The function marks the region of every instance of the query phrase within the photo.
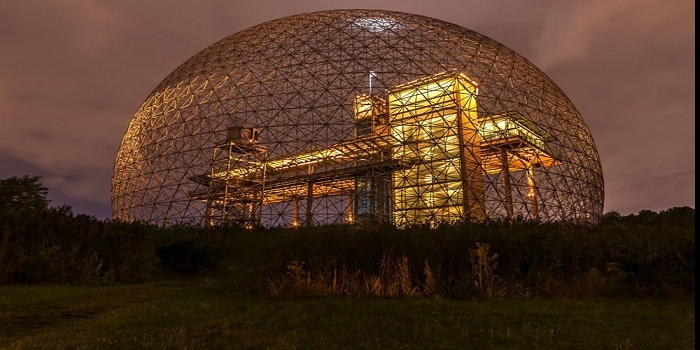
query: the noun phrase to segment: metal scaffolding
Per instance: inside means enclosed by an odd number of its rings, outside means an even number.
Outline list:
[[[483,191],[484,172],[495,173],[502,172],[506,200],[504,206],[508,217],[527,214],[536,219],[538,215],[536,187],[533,172],[535,167],[549,167],[561,162],[547,144],[555,139],[516,112],[477,118],[476,86],[462,73],[446,72],[401,85],[387,92],[388,101],[376,95],[360,95],[355,98],[356,139],[279,158],[265,159],[266,148],[257,145],[257,128],[229,127],[226,143],[216,146],[209,173],[192,177],[205,190],[189,194],[192,199],[207,202],[206,221],[209,226],[231,221],[249,227],[266,224],[268,218],[262,218],[263,207],[286,202],[292,202],[292,226],[313,226],[314,202],[319,197],[334,197],[337,204],[345,207],[344,223],[392,223],[399,226],[428,222],[434,224],[457,219],[486,219]],[[517,171],[527,171],[529,205],[526,212],[514,212],[510,174]],[[306,219],[299,218],[299,199],[306,202]]]

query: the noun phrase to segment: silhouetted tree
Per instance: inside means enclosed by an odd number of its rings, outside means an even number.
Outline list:
[[[43,186],[40,182],[40,176],[30,176],[26,175],[22,177],[13,177],[0,180],[0,213],[5,213],[23,211],[34,211],[48,209],[50,201],[47,197],[48,195],[48,188]]]

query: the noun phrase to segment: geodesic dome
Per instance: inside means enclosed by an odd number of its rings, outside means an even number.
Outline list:
[[[428,222],[435,223],[464,219],[510,218],[597,221],[602,216],[604,193],[600,159],[590,133],[576,108],[551,79],[520,55],[497,42],[478,33],[444,21],[406,13],[372,10],[336,10],[296,15],[264,23],[231,35],[194,55],[163,80],[144,101],[129,124],[117,154],[112,181],[112,208],[115,219],[159,224],[196,223],[211,225],[233,222],[248,226],[284,227],[352,223],[391,223],[399,226]]]

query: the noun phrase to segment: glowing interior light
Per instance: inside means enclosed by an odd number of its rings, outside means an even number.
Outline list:
[[[470,197],[464,196],[463,177],[458,168],[460,143],[455,122],[458,117],[469,118],[468,127],[483,138],[480,145],[482,153],[475,160],[483,162],[483,169],[489,173],[501,172],[504,166],[509,166],[509,171],[524,170],[536,161],[541,166],[556,165],[556,160],[547,153],[531,149],[533,144],[545,146],[545,140],[551,137],[537,126],[516,113],[506,113],[479,119],[474,115],[442,114],[440,108],[431,108],[436,105],[453,108],[457,86],[464,87],[468,85],[453,78],[433,80],[417,80],[424,85],[408,84],[401,90],[389,93],[393,98],[400,97],[405,100],[388,101],[395,109],[388,114],[391,135],[382,133],[364,133],[356,139],[279,158],[264,161],[250,160],[239,161],[236,166],[220,172],[209,174],[213,189],[218,189],[219,184],[227,184],[232,190],[243,189],[247,186],[261,186],[265,189],[248,187],[255,191],[266,191],[264,203],[284,201],[284,192],[315,192],[327,195],[343,195],[359,189],[356,185],[357,178],[340,179],[343,173],[337,172],[338,179],[317,181],[310,190],[307,183],[298,184],[290,177],[286,188],[274,188],[274,181],[270,182],[267,171],[278,172],[288,169],[309,167],[308,175],[313,176],[317,164],[323,167],[330,165],[351,164],[363,158],[372,163],[371,157],[392,147],[397,147],[392,157],[394,161],[413,162],[411,166],[398,168],[392,175],[394,179],[394,201],[396,222],[403,220],[416,221],[431,217],[436,214],[424,211],[446,211],[460,210],[444,206],[461,206]],[[375,117],[377,102],[382,99],[364,94],[355,98],[355,110],[357,121]],[[422,198],[422,207],[415,207],[408,203],[406,194],[409,190]],[[501,155],[501,146],[521,155],[504,164]],[[346,223],[355,222],[354,212],[347,212]],[[536,201],[533,184],[526,196]],[[297,218],[289,223],[293,227],[301,226],[301,222]],[[241,200],[250,200],[245,195],[239,195]],[[463,90],[461,94],[468,94],[470,90]],[[469,185],[475,187],[479,184],[474,182]],[[261,184],[273,185],[272,189]],[[348,208],[353,208],[354,204],[348,204]],[[438,175],[437,166],[442,169]],[[464,107],[465,111],[475,111]],[[415,167],[415,162],[422,165]]]
[[[371,111],[372,105],[371,101],[369,100],[359,100],[356,104],[356,115],[357,113],[359,117],[361,113],[365,113]]]

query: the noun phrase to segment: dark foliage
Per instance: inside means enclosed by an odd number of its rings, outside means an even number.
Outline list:
[[[276,281],[282,289],[293,286],[294,281],[279,281],[279,276],[299,276],[298,270],[303,267],[303,276],[308,279],[317,278],[310,284],[335,279],[339,271],[354,271],[359,284],[370,283],[369,276],[379,276],[387,260],[397,262],[404,258],[408,260],[411,284],[419,290],[429,282],[425,272],[426,264],[431,268],[431,278],[438,284],[432,289],[433,294],[459,298],[480,294],[472,258],[479,245],[488,246],[488,256],[493,258],[491,283],[506,295],[573,296],[645,295],[650,296],[695,293],[695,209],[679,207],[657,213],[645,210],[636,215],[622,216],[617,213],[608,213],[600,224],[594,226],[575,223],[508,222],[456,223],[435,228],[415,227],[404,230],[348,227],[317,228],[300,231],[289,237],[279,237],[279,244],[265,266],[267,270],[259,274],[264,286]]]
[[[207,274],[242,288],[266,291],[276,283],[280,293],[293,285],[291,278],[305,278],[307,283],[321,284],[338,278],[341,272],[358,284],[370,284],[373,277],[386,280],[400,268],[410,283],[423,294],[459,298],[472,297],[486,291],[500,295],[578,296],[695,294],[695,210],[687,207],[672,208],[661,212],[643,211],[636,215],[623,216],[615,212],[605,213],[600,224],[593,226],[573,223],[509,222],[453,223],[432,228],[420,226],[399,230],[392,227],[342,226],[293,229],[243,230],[237,227],[204,228],[191,225],[160,227],[137,222],[102,221],[90,216],[73,214],[70,207],[49,208],[46,198],[47,191],[35,177],[0,180],[0,191],[11,204],[5,203],[0,212],[0,284],[11,284],[107,282],[128,283],[145,281],[164,273]],[[481,280],[485,272],[490,281]]]
[[[213,231],[209,232],[204,232],[200,229],[192,229],[185,226],[167,229],[168,235],[164,243],[160,245],[156,251],[156,255],[159,261],[160,266],[174,272],[185,274],[198,274],[213,271],[222,266],[225,256],[225,251],[224,246],[219,234]]]
[[[40,182],[40,177],[36,176],[26,176],[20,177],[13,177],[5,179],[0,179],[0,213],[13,213],[30,212],[38,210],[48,209],[50,201],[47,199],[48,193],[48,188],[44,187]]]

